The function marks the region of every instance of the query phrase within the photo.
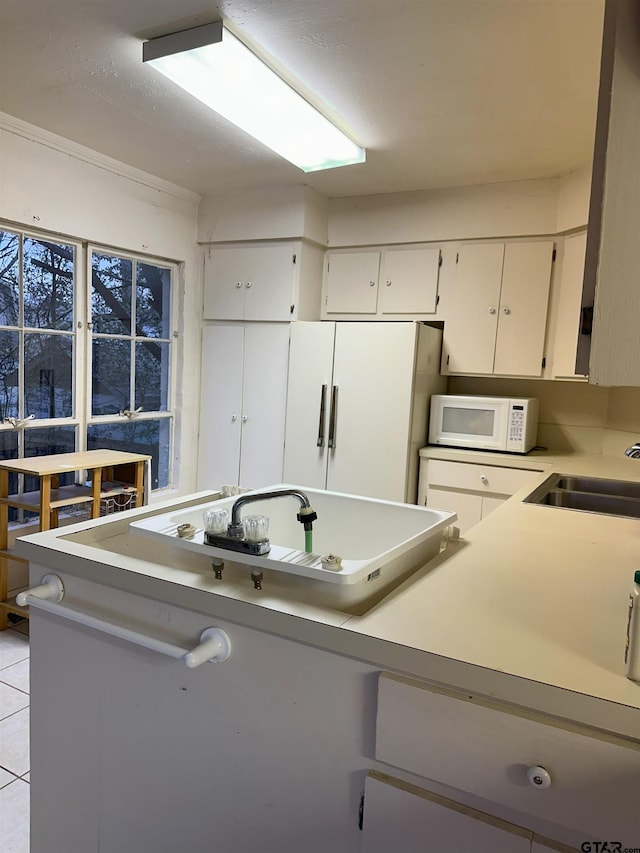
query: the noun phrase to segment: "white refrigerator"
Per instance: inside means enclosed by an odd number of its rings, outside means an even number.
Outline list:
[[[445,393],[447,380],[439,374],[442,337],[441,329],[414,322],[300,322],[292,324],[291,333],[284,461],[284,482],[414,504],[417,498],[418,450],[426,444],[429,401],[432,394]]]

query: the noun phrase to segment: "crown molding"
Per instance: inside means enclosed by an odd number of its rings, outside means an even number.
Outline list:
[[[189,190],[114,159],[39,127],[33,125],[8,114],[0,112],[0,129],[33,142],[39,144],[116,175],[178,198],[196,204],[200,201],[201,196]]]

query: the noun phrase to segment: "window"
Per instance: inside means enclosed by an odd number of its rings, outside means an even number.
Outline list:
[[[172,289],[176,267],[167,263],[20,232],[0,229],[0,458],[67,452],[102,447],[150,454],[152,458],[152,489],[164,488],[171,484],[173,350]]]

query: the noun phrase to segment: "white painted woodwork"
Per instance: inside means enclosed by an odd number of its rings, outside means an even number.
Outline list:
[[[203,327],[202,335],[201,387],[198,473],[198,489],[216,488],[223,484],[236,484],[238,480],[241,438],[244,329],[237,325]]]
[[[433,459],[420,459],[419,493],[419,502],[432,508],[456,512],[458,519],[456,525],[463,534],[494,510],[500,507],[507,498],[531,482],[538,472],[533,470],[448,461]]]
[[[470,244],[460,246],[454,290],[449,297],[451,304],[447,317],[443,355],[443,372],[521,376],[541,376],[542,369],[553,245],[551,241]]]
[[[291,307],[294,296],[295,266],[293,262],[294,251],[291,244],[230,247],[209,246],[205,250],[204,285],[204,318],[222,320],[244,320],[289,321],[292,316]]]
[[[294,323],[290,359],[290,379],[288,388],[284,472],[286,481],[397,501],[416,501],[418,450],[425,443],[430,394],[443,392],[444,380],[438,373],[441,330],[409,322],[397,323]],[[325,447],[317,447],[321,388],[327,384],[325,436]],[[332,389],[337,387],[336,448],[328,449]],[[372,452],[376,457],[376,465],[371,464]]]
[[[330,253],[327,258],[327,273],[324,306],[327,314],[375,314],[377,309],[380,256],[379,252]]]
[[[244,263],[245,253],[243,249],[237,248],[224,248],[206,247],[204,259],[204,308],[203,315],[205,319],[244,319],[245,306],[245,267]]]
[[[485,465],[432,459],[428,461],[427,473],[429,485],[436,485],[485,493],[498,493],[508,495],[513,494],[528,483],[537,472],[532,470]]]
[[[637,788],[640,783],[640,747],[639,743],[600,735],[594,730],[555,726],[550,720],[461,694],[454,694],[384,673],[379,679],[376,733],[376,758],[386,763],[520,811],[578,831],[591,838],[615,838],[631,842],[638,830]],[[542,766],[551,774],[551,786],[544,790],[527,782],[526,773],[530,766]]]
[[[468,850],[474,853],[530,853],[531,833],[421,788],[380,774],[368,774],[365,784],[363,838],[362,853],[461,853]]]
[[[606,3],[602,58],[602,65],[594,157],[593,183],[585,266],[585,290],[595,296],[593,328],[589,361],[589,383],[609,386],[640,386],[640,336],[638,332],[638,316],[640,308],[640,171],[637,166],[640,147],[640,80],[637,64],[640,47],[636,0],[618,0]]]
[[[454,523],[462,535],[480,521],[482,517],[483,496],[478,494],[458,491],[453,491],[437,487],[427,486],[423,504],[433,509],[439,509],[457,513],[457,519]]]
[[[237,484],[248,487],[258,487],[281,481],[282,476],[289,324],[222,324],[205,326],[203,332],[198,481],[198,488],[216,488],[225,484]]]
[[[281,482],[282,478],[284,449],[284,438],[289,350],[289,324],[255,324],[246,326],[244,333],[242,431],[239,476],[238,484],[242,487],[253,488]]]
[[[293,262],[294,251],[291,245],[262,246],[248,249],[246,254],[245,281],[245,320],[286,321],[291,319],[294,291],[295,266]],[[300,258],[296,257],[296,263]]]
[[[494,374],[525,376],[541,376],[542,370],[552,259],[554,245],[552,240],[528,243],[506,243],[505,250],[500,303],[493,370]]]
[[[345,251],[329,252],[327,256],[322,313],[322,317],[332,319],[370,318],[410,319],[413,315],[432,316],[436,314],[439,274],[440,248],[420,248],[390,247],[376,251]]]
[[[397,250],[389,249],[382,252],[379,283],[379,301],[381,314],[433,314],[436,310],[436,305],[440,256],[440,249],[412,249]]]
[[[460,246],[452,309],[447,319],[444,332],[443,373],[493,373],[493,368],[504,251],[503,242]]]
[[[88,599],[93,610],[118,614],[118,621],[178,643],[197,639],[206,627],[219,626],[231,637],[231,658],[189,670],[182,663],[43,613],[31,614],[32,696],[32,853],[197,853],[214,850],[253,853],[360,853],[358,815],[365,768],[371,760],[363,754],[363,721],[373,713],[371,692],[366,685],[376,670],[369,665],[270,634],[101,586]],[[86,581],[74,602],[82,607],[86,599]],[[72,579],[64,578],[65,588],[73,587]]]
[[[556,326],[553,345],[552,360],[552,377],[558,379],[574,378],[576,374],[576,358],[581,317],[581,304],[584,274],[586,242],[587,237],[586,232],[564,238],[564,242],[558,301],[556,315]]]
[[[314,323],[291,323],[291,333],[283,480],[287,482],[317,488],[326,488],[329,418],[332,387],[335,324],[330,322]],[[325,408],[322,427],[324,431],[323,445],[318,447],[318,436],[321,431],[320,424],[321,402],[324,387]]]

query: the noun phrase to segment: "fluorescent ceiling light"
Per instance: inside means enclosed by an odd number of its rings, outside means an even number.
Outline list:
[[[148,41],[143,44],[143,59],[185,90],[231,122],[306,172],[365,162],[365,150],[357,145],[267,66],[219,21]]]

